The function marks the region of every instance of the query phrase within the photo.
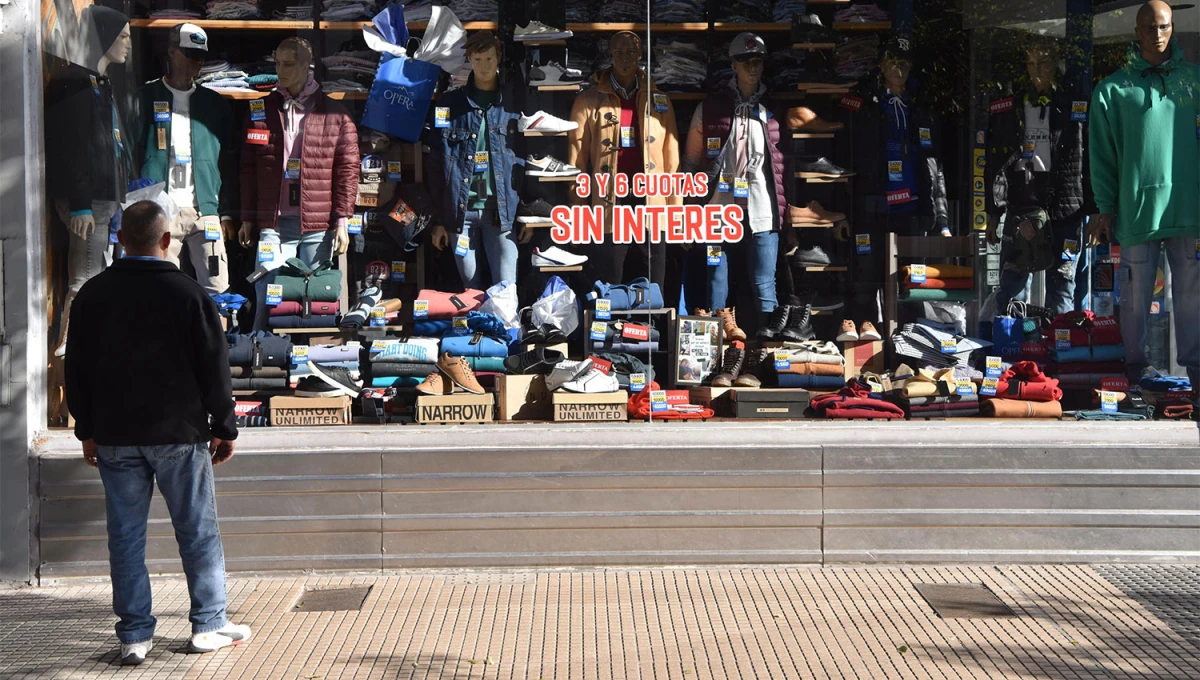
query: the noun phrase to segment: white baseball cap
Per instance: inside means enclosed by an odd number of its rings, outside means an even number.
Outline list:
[[[169,35],[169,45],[180,48],[188,56],[192,58],[203,58],[207,56],[208,50],[208,38],[206,32],[200,27],[191,23],[181,23],[172,28]]]

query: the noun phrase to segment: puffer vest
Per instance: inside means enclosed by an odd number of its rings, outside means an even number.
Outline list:
[[[772,176],[767,183],[774,200],[772,207],[774,231],[781,230],[783,219],[787,213],[787,196],[784,186],[785,169],[783,152],[780,147],[781,132],[779,122],[780,118],[774,114],[769,105],[760,100],[759,112],[766,111],[767,148],[770,159],[770,170]],[[734,111],[734,101],[732,95],[723,93],[704,99],[702,112],[703,124],[705,138],[718,138],[723,141],[728,139],[731,130]]]

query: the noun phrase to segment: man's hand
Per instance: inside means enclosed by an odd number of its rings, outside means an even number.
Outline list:
[[[238,237],[237,229],[233,220],[229,219],[222,219],[221,223],[222,239],[227,242],[233,240]]]
[[[85,215],[77,215],[69,217],[68,226],[69,231],[78,237],[85,240],[89,238],[91,234],[95,232],[95,223],[93,215],[89,214]]]
[[[93,439],[88,439],[83,441],[82,442],[83,457],[86,463],[93,468],[98,468],[97,455],[98,446]]]
[[[534,229],[522,224],[518,229],[517,235],[519,244],[522,245],[528,244],[532,239],[535,233],[535,229]]]
[[[227,461],[232,458],[234,454],[235,442],[232,440],[225,440],[213,437],[209,448],[213,466],[218,465]]]
[[[251,248],[254,242],[255,234],[254,223],[249,221],[242,221],[238,234],[238,240],[241,246],[245,248]]]
[[[989,244],[995,245],[999,243],[1000,239],[998,234],[999,216],[997,215],[989,215],[988,218],[986,233],[986,239]]]
[[[1088,225],[1089,246],[1094,247],[1110,242],[1112,239],[1112,214],[1100,214],[1091,216]]]
[[[439,251],[443,250],[448,246],[449,240],[447,231],[443,225],[435,225],[431,231],[431,243]]]
[[[349,237],[347,227],[343,226],[336,227],[333,242],[333,255],[341,255],[347,252],[349,244]]]

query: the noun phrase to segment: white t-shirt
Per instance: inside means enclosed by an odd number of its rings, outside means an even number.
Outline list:
[[[1050,106],[1042,107],[1026,101],[1025,106],[1025,145],[1022,158],[1029,162],[1029,169],[1035,172],[1045,172],[1051,170],[1051,151]],[[1028,151],[1032,144],[1033,158],[1027,158]]]
[[[740,202],[745,205],[748,212],[751,233],[764,233],[772,230],[773,221],[771,197],[764,166],[769,162],[765,124],[759,119],[734,116],[731,120],[730,134],[728,140],[722,140],[722,149],[719,163],[715,165],[718,175],[728,167],[731,175],[737,163],[735,140],[747,134],[749,166],[749,199],[744,201],[736,200],[733,192],[713,191],[712,204],[729,204]],[[703,127],[703,102],[696,109],[690,127]],[[757,113],[762,114],[761,104]],[[716,182],[719,176],[711,181]]]
[[[191,142],[190,97],[195,91],[195,85],[187,91],[176,90],[164,81],[164,85],[173,95],[171,114],[171,137],[170,144],[172,152],[169,157],[168,194],[179,208],[197,208],[195,197],[193,165]]]

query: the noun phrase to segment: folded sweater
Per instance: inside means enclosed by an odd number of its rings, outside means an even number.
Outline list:
[[[913,283],[906,278],[904,282],[905,287],[912,289],[937,290],[969,290],[974,288],[974,280],[971,278],[941,278],[927,277],[926,281],[922,283]]]
[[[398,362],[421,363],[436,363],[439,356],[439,340],[432,338],[412,337],[407,339],[385,340],[376,341],[372,343],[369,356],[371,362]]]
[[[361,344],[357,341],[352,341],[342,345],[332,345],[326,344],[309,346],[308,355],[311,362],[323,364],[335,362],[358,361],[361,355]]]
[[[1053,360],[1058,363],[1087,362],[1108,362],[1121,360],[1125,358],[1124,345],[1112,345],[1072,347],[1068,349],[1051,349],[1050,353]],[[1053,346],[1053,338],[1047,343]]]
[[[425,301],[428,305],[427,320],[451,319],[455,316],[466,314],[472,311],[477,311],[487,297],[485,292],[473,289],[468,289],[461,293],[451,293],[423,289],[418,292],[415,300]]]
[[[303,302],[286,300],[277,305],[269,308],[269,316],[277,316],[302,315],[303,309]],[[315,301],[310,303],[310,315],[337,315],[340,310],[340,304],[337,300],[330,302],[319,302]]]
[[[502,341],[491,337],[476,334],[464,336],[448,336],[442,339],[440,345],[442,353],[448,352],[454,357],[495,357],[503,359],[508,356],[508,345],[507,340]]]
[[[968,266],[955,265],[949,264],[925,264],[926,278],[973,278],[974,274],[972,268]],[[910,280],[911,276],[911,266],[906,266],[902,268],[903,276],[905,280]]]
[[[807,362],[803,363],[792,361],[787,369],[776,369],[778,373],[787,373],[799,375],[838,376],[843,376],[844,370],[842,366],[830,363],[817,363]]]
[[[268,324],[270,328],[274,329],[278,328],[282,329],[297,328],[303,329],[318,328],[337,328],[337,317],[333,315],[315,315],[305,318],[299,315],[288,315],[284,316],[268,316]]]
[[[370,373],[374,378],[401,377],[416,377],[423,378],[437,370],[436,365],[431,363],[392,363],[379,362],[371,364]]]
[[[839,389],[845,386],[845,378],[840,376],[802,375],[783,373],[776,375],[779,388],[786,388],[822,389],[824,390]]]

